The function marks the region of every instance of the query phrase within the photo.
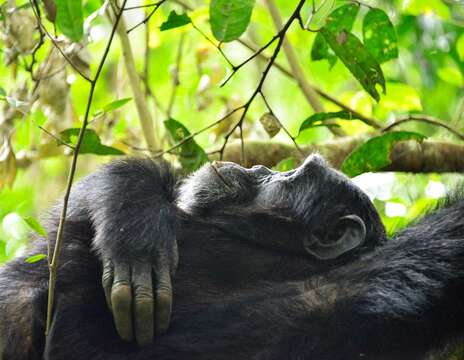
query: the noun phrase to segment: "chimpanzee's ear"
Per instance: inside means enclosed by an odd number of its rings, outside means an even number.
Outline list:
[[[366,227],[364,222],[358,215],[349,215],[340,218],[333,224],[326,229],[324,233],[320,233],[320,235],[310,234],[310,236],[304,240],[304,248],[309,254],[321,260],[332,260],[357,247],[364,243],[366,236]]]

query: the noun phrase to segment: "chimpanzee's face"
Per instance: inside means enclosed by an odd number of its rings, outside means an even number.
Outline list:
[[[230,214],[245,212],[274,214],[280,217],[284,217],[309,234],[305,240],[304,247],[311,254],[320,259],[333,259],[340,255],[368,242],[378,242],[384,238],[384,228],[376,211],[366,194],[344,175],[328,166],[321,156],[314,154],[308,157],[298,169],[285,172],[274,171],[259,165],[248,169],[231,162],[216,162],[205,165],[186,180],[180,189],[177,205],[189,214],[213,216],[229,211]]]

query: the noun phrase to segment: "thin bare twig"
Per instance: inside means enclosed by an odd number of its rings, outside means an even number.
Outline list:
[[[47,36],[63,57],[76,72],[83,78],[89,82],[93,81],[78,68],[64,51],[59,45],[56,40],[55,37],[50,34],[44,26],[41,20],[40,14],[38,13],[35,5],[34,4],[35,0],[29,0],[35,16],[37,20],[39,26],[42,32]]]
[[[63,241],[63,232],[66,218],[69,199],[74,178],[77,166],[77,161],[79,153],[88,123],[94,93],[96,85],[101,73],[106,60],[118,26],[123,10],[121,10],[117,15],[108,41],[105,49],[93,79],[88,78],[90,83],[90,88],[84,117],[74,149],[64,197],[56,238],[52,260],[49,259],[49,277],[48,300],[47,308],[46,335],[48,336],[50,329],[53,312],[58,260],[59,260]],[[123,9],[127,0],[123,0]]]
[[[392,130],[393,128],[405,123],[414,121],[421,122],[425,123],[444,128],[445,129],[452,133],[461,140],[464,140],[464,135],[455,129],[438,119],[431,116],[420,114],[422,115],[409,115],[403,118],[397,120],[391,124],[383,128],[381,132],[386,132]]]
[[[65,146],[73,150],[75,150],[75,147],[62,139],[58,136],[49,131],[40,125],[36,123],[35,123],[38,128],[46,134],[51,137],[55,140],[60,144]]]
[[[156,124],[148,107],[145,95],[140,85],[140,77],[137,71],[131,44],[127,33],[124,18],[122,18],[119,23],[117,30],[122,50],[125,67],[129,81],[140,122],[144,138],[147,145],[153,152],[159,149],[159,135],[156,129]]]
[[[193,138],[199,134],[219,124],[231,115],[239,110],[243,110],[239,120],[237,122],[224,136],[224,141],[220,149],[216,151],[220,154],[220,160],[222,158],[229,139],[236,129],[239,128],[240,132],[242,155],[242,162],[244,162],[243,122],[252,103],[256,97],[261,91],[264,83],[270,70],[275,62],[284,41],[286,33],[291,25],[298,17],[301,9],[305,2],[305,0],[300,0],[295,10],[282,28],[271,40],[258,50],[251,56],[239,65],[233,67],[233,71],[232,73],[221,86],[227,83],[238,70],[250,61],[261,54],[266,49],[275,41],[278,40],[277,44],[272,55],[269,59],[267,65],[255,90],[245,104],[233,110],[227,115],[204,128],[196,132],[191,134],[175,145],[157,155],[158,157],[179,147],[187,141]],[[192,10],[191,7],[178,0],[173,0],[188,10]]]
[[[318,95],[331,102],[343,109],[351,113],[356,116],[359,120],[372,127],[380,130],[383,126],[376,120],[372,118],[365,116],[353,109],[347,105],[342,103],[333,96],[327,93],[321,89],[315,86],[310,84],[310,85]],[[274,61],[273,66],[275,67],[285,75],[290,78],[298,82],[298,80],[292,72],[278,62]],[[250,50],[254,53],[257,53],[260,49],[255,45],[243,39],[238,39],[237,41],[244,46]],[[185,9],[190,11],[195,10],[190,5],[186,3],[181,0],[171,0],[180,5]],[[261,52],[257,55],[267,61],[270,61],[270,57],[264,54],[264,52]]]
[[[237,128],[241,129],[240,130],[240,134],[242,154],[242,163],[244,163],[244,146],[242,129],[243,121],[252,103],[256,97],[261,91],[268,74],[274,63],[279,53],[283,43],[285,39],[286,32],[290,27],[292,23],[296,20],[301,9],[305,2],[305,0],[300,0],[296,8],[290,17],[282,28],[276,36],[278,36],[278,41],[273,53],[265,69],[262,74],[261,78],[255,90],[252,94],[248,100],[243,106],[243,111],[240,118],[237,122],[227,133],[224,137],[224,141],[221,147],[218,152],[221,160],[223,158],[224,152],[230,137]],[[258,52],[262,51],[260,49]],[[253,58],[254,56],[250,57]]]
[[[168,0],[162,0],[152,6],[154,7],[153,9],[142,21],[135,25],[127,31],[127,35],[138,27],[142,25],[147,23],[155,13],[161,5],[167,1]]]
[[[210,124],[203,128],[197,131],[192,133],[184,138],[179,142],[167,149],[163,151],[158,153],[155,157],[158,158],[168,153],[170,153],[174,150],[178,148],[188,141],[192,139],[198,135],[218,125],[235,113],[240,110],[244,108],[244,105],[241,106],[236,108],[231,111],[219,119]]]
[[[210,38],[198,27],[192,21],[191,23],[193,28],[198,32],[211,44],[218,50],[221,55],[229,65],[233,70],[235,67],[235,66],[230,60],[224,52],[221,47],[221,44],[217,44]]]
[[[135,6],[127,7],[124,8],[124,11],[139,9],[143,8],[158,7],[162,4],[163,1],[157,1],[159,2],[148,4]]]
[[[220,86],[222,87],[228,83],[231,79],[238,71],[238,70],[244,66],[249,62],[258,56],[264,51],[278,39],[280,39],[285,33],[287,29],[283,29],[280,31],[275,35],[263,46],[255,52],[248,58],[238,65],[233,66],[232,68],[232,72],[225,80]],[[292,23],[293,21],[295,19],[292,19]]]
[[[306,76],[299,62],[295,52],[290,42],[286,38],[282,45],[284,53],[290,66],[291,72],[298,84],[298,85],[309,104],[315,112],[325,112],[324,106],[317,95],[315,90],[306,79]],[[282,28],[282,19],[274,0],[264,0],[270,13],[274,24],[277,29]],[[339,128],[328,128],[335,136],[346,136],[345,132]],[[334,120],[331,119],[324,121],[324,123],[331,124],[336,124]],[[297,18],[301,18],[298,13]]]
[[[379,130],[383,127],[378,121],[372,118],[366,116],[362,114],[345,104],[340,101],[333,96],[329,94],[321,89],[313,85],[310,85],[318,95],[338,106],[344,110],[350,112],[367,125]],[[285,75],[293,80],[298,81],[295,77],[292,72],[276,61],[273,65],[275,67]],[[243,40],[239,40],[240,43],[252,51],[256,51],[257,47],[247,41]],[[268,61],[270,58],[264,54],[260,54],[260,57]]]
[[[280,120],[276,115],[272,109],[270,105],[262,91],[261,90],[260,94],[263,101],[270,114],[272,114],[274,118],[275,118],[279,125],[284,131],[291,140],[293,143],[298,152],[303,156],[305,155],[297,143],[295,137],[291,135],[287,128],[286,128]]]

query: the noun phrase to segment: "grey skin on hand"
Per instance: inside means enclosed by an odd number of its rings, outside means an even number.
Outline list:
[[[139,346],[145,346],[152,343],[155,335],[161,334],[167,330],[170,322],[172,306],[172,284],[171,280],[172,268],[167,260],[155,266],[150,261],[137,261],[131,264],[121,261],[106,259],[103,265],[102,281],[106,299],[109,308],[113,315],[115,326],[120,337],[127,342],[135,340]]]

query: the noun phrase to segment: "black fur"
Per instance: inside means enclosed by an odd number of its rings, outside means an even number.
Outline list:
[[[23,259],[16,260],[0,270],[0,318],[5,360],[40,359],[43,351],[45,359],[216,359],[313,359],[318,360],[383,359],[431,359],[431,351],[450,348],[459,340],[464,328],[464,200],[455,200],[388,241],[378,215],[366,195],[342,175],[328,167],[320,157],[312,156],[296,172],[276,173],[261,167],[246,169],[228,163],[215,171],[208,164],[187,180],[177,181],[168,167],[145,160],[127,160],[113,163],[83,180],[75,189],[71,199],[57,286],[57,305],[51,333],[45,345],[44,328],[48,272],[45,262],[26,264]],[[101,272],[100,257],[107,255],[130,259],[141,256],[154,259],[159,248],[172,239],[177,239],[180,259],[175,281],[173,317],[169,332],[156,338],[153,345],[142,349],[119,340],[106,305],[100,282]],[[337,219],[348,214],[358,215],[366,224],[366,242],[333,261],[316,260],[305,252],[302,241],[310,234],[326,234]],[[48,232],[51,239],[55,238],[58,213],[58,207],[52,211]],[[39,238],[31,253],[44,252],[46,245]]]

